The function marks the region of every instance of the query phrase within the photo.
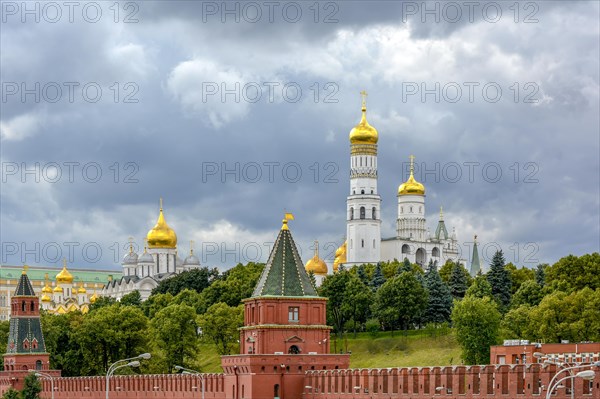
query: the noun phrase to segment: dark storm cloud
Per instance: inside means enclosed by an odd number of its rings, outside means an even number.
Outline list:
[[[440,14],[440,23],[422,10],[452,11],[442,2],[368,2],[320,3],[317,24],[312,3],[299,3],[304,16],[296,22],[285,20],[293,15],[273,14],[274,21],[246,22],[251,14],[238,14],[239,23],[212,13],[211,2],[140,2],[135,23],[121,23],[132,9],[121,9],[118,24],[107,7],[99,23],[24,23],[9,18],[2,26],[2,82],[99,84],[104,93],[98,102],[87,101],[78,90],[74,101],[21,101],[18,94],[2,104],[2,159],[4,165],[33,168],[40,163],[39,183],[34,174],[6,176],[2,191],[2,242],[33,243],[98,242],[104,251],[101,261],[76,253],[75,263],[106,267],[114,266],[121,254],[110,248],[124,248],[130,234],[138,243],[155,221],[159,196],[164,197],[167,220],[178,231],[181,253],[187,252],[187,240],[228,245],[274,240],[284,208],[297,214],[292,229],[307,259],[313,239],[338,245],[345,232],[345,198],[348,188],[348,132],[359,119],[359,90],[369,89],[369,121],[380,130],[379,189],[383,199],[384,237],[394,234],[397,186],[405,179],[408,156],[415,153],[418,166],[435,172],[416,176],[427,185],[428,226],[434,231],[439,207],[444,206],[447,226],[456,226],[460,242],[468,242],[476,232],[484,242],[497,243],[507,251],[516,242],[520,252],[512,250],[512,260],[522,265],[527,243],[536,243],[539,261],[552,261],[565,254],[598,251],[598,94],[597,3],[537,2],[536,23],[521,23],[533,9],[520,9],[519,22],[502,1],[503,18],[493,23],[480,16],[449,23],[450,14]],[[256,102],[215,95],[204,99],[206,83],[256,84],[264,95]],[[431,96],[407,95],[406,88],[434,88],[436,83],[461,86],[464,97],[456,103]],[[304,92],[297,103],[285,98],[280,88],[270,100],[264,82],[299,85]],[[502,100],[493,103],[482,98],[481,86],[492,81],[503,89]],[[239,250],[236,257],[210,256],[202,262],[225,266],[247,260]],[[465,81],[479,83],[473,103],[466,100]],[[52,161],[61,165],[63,176],[55,183],[49,175]],[[67,162],[75,162],[73,182],[67,180]],[[534,91],[538,104],[524,103],[524,96]],[[8,263],[21,263],[21,252],[8,258]],[[474,181],[468,181],[468,164],[475,168]],[[454,179],[454,165],[461,167],[462,178]],[[52,263],[45,257],[37,262],[29,255],[27,263]],[[495,163],[503,177],[494,182]],[[98,167],[103,177],[94,182]]]

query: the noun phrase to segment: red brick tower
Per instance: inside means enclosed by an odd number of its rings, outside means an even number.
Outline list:
[[[319,297],[306,272],[287,224],[288,217],[286,217],[264,270],[254,290],[252,297],[244,300],[245,306],[244,326],[240,330],[240,355],[222,357],[222,365],[226,375],[225,388],[225,397],[233,399],[243,399],[247,398],[260,399],[293,399],[300,398],[304,389],[303,383],[305,371],[310,370],[344,369],[349,367],[349,355],[341,355],[329,354],[329,334],[331,327],[326,325],[326,298]]]
[[[4,375],[10,375],[13,386],[20,389],[24,376],[31,370],[37,370],[49,373],[49,355],[46,351],[45,343],[41,326],[39,308],[39,299],[33,289],[25,270],[21,276],[14,294],[11,300],[11,313],[7,351],[4,355]],[[51,375],[60,376],[60,371],[52,370]]]

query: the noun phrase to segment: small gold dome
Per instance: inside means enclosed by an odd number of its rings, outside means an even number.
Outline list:
[[[97,293],[94,293],[90,298],[90,303],[95,303],[98,298],[98,297]]]
[[[399,186],[398,191],[398,195],[425,195],[425,189],[424,185],[415,180],[414,175],[414,156],[411,155],[410,158],[411,161],[410,166],[410,175],[407,181]]]
[[[67,270],[66,265],[66,259],[63,263],[63,268],[60,273],[57,274],[55,278],[58,283],[65,284],[71,284],[73,281],[73,277],[71,273]]]
[[[168,226],[165,220],[162,207],[162,198],[160,202],[160,207],[159,216],[156,225],[148,232],[147,237],[148,248],[176,248],[177,242],[177,237],[175,231]]]
[[[329,272],[326,263],[319,257],[318,250],[318,241],[315,241],[315,253],[313,257],[306,264],[304,269],[308,272],[312,272],[316,275],[325,275]]]
[[[42,294],[41,301],[44,302],[50,302],[51,300],[50,296],[46,294],[44,294],[43,296]]]
[[[351,144],[377,144],[378,140],[378,131],[368,123],[366,116],[366,94],[364,91],[360,94],[363,95],[362,112],[362,116],[360,122],[350,131],[349,137]]]
[[[84,294],[88,292],[87,291],[82,285],[78,290],[77,292],[80,294]]]
[[[347,262],[346,258],[347,242],[346,240],[336,251],[335,253],[335,257],[333,265],[333,270],[335,274],[339,269],[339,265]]]
[[[51,287],[46,284],[43,288],[42,291],[42,293],[51,293],[53,292]]]
[[[64,291],[62,287],[58,286],[56,286],[53,291],[53,292],[58,293],[62,293]]]

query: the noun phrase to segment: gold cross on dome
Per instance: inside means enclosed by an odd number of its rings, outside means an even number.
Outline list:
[[[410,161],[410,173],[412,174],[414,171],[414,161],[415,157],[414,155],[410,155],[409,157]]]
[[[160,197],[159,202],[160,210],[164,209],[163,208],[163,201],[162,197]]]
[[[366,107],[366,99],[368,95],[366,91],[364,90],[360,92],[360,94],[362,98],[362,106],[365,107]]]

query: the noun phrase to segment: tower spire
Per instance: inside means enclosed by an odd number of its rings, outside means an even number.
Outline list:
[[[440,219],[438,220],[443,221],[443,208],[444,207],[440,206]]]
[[[282,226],[281,230],[289,230],[288,225],[288,221],[290,220],[294,220],[294,217],[292,213],[288,213],[286,212],[282,221]]]
[[[472,276],[476,276],[479,272],[481,270],[478,252],[477,240],[477,236],[475,233],[474,238],[473,250],[470,269],[470,273]]]

